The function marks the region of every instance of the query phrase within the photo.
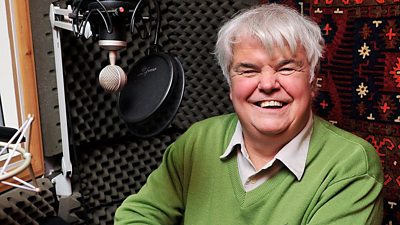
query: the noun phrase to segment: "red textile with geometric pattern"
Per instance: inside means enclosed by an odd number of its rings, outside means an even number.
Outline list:
[[[326,42],[326,51],[324,59],[321,63],[321,70],[318,78],[319,92],[314,103],[314,112],[337,126],[349,131],[369,141],[376,149],[380,157],[384,170],[385,179],[384,184],[384,202],[385,212],[383,224],[392,225],[400,225],[400,48],[400,0],[315,0],[305,1],[288,0],[284,1],[268,1],[289,5],[310,16],[319,24]]]

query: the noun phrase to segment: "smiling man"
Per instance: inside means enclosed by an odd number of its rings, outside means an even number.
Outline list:
[[[257,168],[269,161],[278,153],[280,149],[298,134],[306,125],[312,115],[311,108],[311,103],[313,94],[312,85],[310,82],[310,67],[304,50],[301,46],[293,53],[284,45],[282,50],[275,47],[268,53],[259,39],[247,34],[243,34],[235,38],[236,43],[232,50],[233,54],[230,71],[231,89],[230,96],[243,129],[243,136],[246,148],[251,160]]]
[[[166,150],[161,166],[153,172],[139,193],[128,197],[116,212],[115,224],[134,224],[265,225],[307,225],[341,224],[362,225],[370,224],[380,225],[382,220],[382,201],[381,194],[383,177],[379,159],[373,147],[366,141],[334,126],[313,114],[311,108],[315,90],[315,75],[323,50],[323,39],[318,25],[290,8],[275,4],[266,4],[241,12],[221,27],[215,49],[218,61],[230,87],[230,97],[236,113],[212,118],[196,123]]]

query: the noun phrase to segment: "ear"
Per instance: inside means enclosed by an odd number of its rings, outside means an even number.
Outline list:
[[[318,78],[320,70],[320,61],[318,61],[314,69],[314,75],[313,79],[310,83],[311,93],[312,98],[315,98],[318,92],[318,80],[319,80]]]
[[[229,89],[229,97],[232,102],[232,81],[231,80],[227,80],[227,82]],[[231,79],[230,76],[229,79]]]
[[[310,82],[310,85],[311,95],[313,99],[317,94],[318,92],[318,87],[317,83],[318,79],[317,77],[313,77],[315,78]]]

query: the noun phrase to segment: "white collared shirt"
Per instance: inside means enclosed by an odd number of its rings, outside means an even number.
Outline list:
[[[274,158],[265,164],[262,168],[257,171],[250,159],[244,144],[242,132],[242,127],[239,121],[238,122],[235,131],[227,148],[224,153],[220,157],[221,159],[225,158],[235,150],[237,151],[238,168],[243,187],[247,192],[253,190],[266,181],[272,176],[279,171],[283,164],[285,166],[295,175],[298,180],[300,180],[304,172],[309,145],[311,137],[313,120],[312,115],[303,130],[289,142],[276,154]],[[281,163],[275,163],[278,159]]]

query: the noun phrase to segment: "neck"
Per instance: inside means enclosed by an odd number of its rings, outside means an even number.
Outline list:
[[[267,136],[262,134],[254,135],[250,135],[243,129],[243,136],[246,149],[250,158],[256,169],[263,167],[266,163],[272,160],[275,156],[281,149],[301,132],[306,126],[309,120],[305,120],[307,121],[292,133],[283,133],[271,136]],[[312,117],[312,114],[309,116]]]
[[[244,141],[247,152],[250,158],[250,159],[257,170],[258,170],[262,167],[267,163],[272,160],[279,151],[286,143],[284,143],[284,144],[276,142],[276,139],[272,138],[271,139],[266,141],[264,138],[262,141],[254,140],[254,138],[247,138],[245,134],[244,135]]]

